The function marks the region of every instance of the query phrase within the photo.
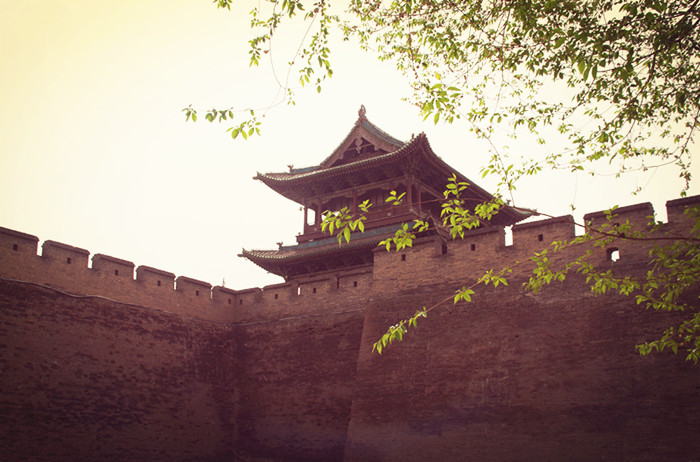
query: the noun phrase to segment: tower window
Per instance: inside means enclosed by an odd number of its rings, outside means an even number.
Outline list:
[[[157,280],[157,286],[160,287],[161,285],[161,281],[159,280]]]
[[[199,290],[196,290],[195,293],[196,296],[199,296]]]
[[[401,261],[406,261],[406,254],[402,254],[401,257]]]
[[[470,251],[475,251],[476,247],[476,245],[475,244],[471,244],[470,249],[472,250]]]
[[[353,287],[357,287],[358,286],[358,282],[356,281],[353,282]]]
[[[229,306],[232,302],[232,300],[230,297],[228,300],[228,301]]]
[[[543,234],[538,234],[538,241],[541,241],[539,242],[543,241],[544,237],[543,239]]]
[[[278,299],[278,294],[274,294],[274,299]]]
[[[72,262],[72,260],[69,256],[66,260],[67,264],[71,264]]]
[[[316,293],[316,288],[314,288],[316,287],[312,288],[312,293]]]
[[[242,305],[243,303],[243,299],[240,299],[239,301],[239,305]]]
[[[119,275],[119,271],[118,270],[114,270],[114,275],[117,276]]]
[[[17,251],[18,250],[18,246],[17,244],[13,244],[13,251]]]

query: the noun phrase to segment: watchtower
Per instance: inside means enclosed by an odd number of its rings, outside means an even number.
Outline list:
[[[470,184],[462,196],[468,208],[489,200],[494,197],[444,162],[433,152],[424,132],[406,142],[399,141],[367,120],[365,108],[361,105],[357,120],[346,137],[332,153],[317,166],[302,168],[289,167],[289,172],[258,174],[254,177],[285,197],[300,204],[304,211],[303,233],[297,236],[297,245],[281,246],[276,250],[243,250],[241,255],[270,272],[282,276],[286,280],[315,273],[372,264],[373,250],[380,241],[394,235],[400,225],[418,219],[429,220],[437,225],[430,233],[447,234],[440,226],[441,204],[446,183],[455,174],[458,181]],[[366,200],[372,204],[369,212],[365,212],[365,233],[353,233],[350,243],[339,246],[337,239],[321,231],[323,211],[336,211],[346,207],[356,217],[360,212],[357,207]],[[529,214],[505,205],[491,221],[481,226],[508,226],[526,218]],[[404,195],[400,205],[385,202],[391,191]]]

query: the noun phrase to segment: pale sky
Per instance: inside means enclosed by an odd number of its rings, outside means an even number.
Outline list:
[[[336,148],[355,122],[359,105],[365,104],[369,120],[402,141],[424,130],[437,155],[487,190],[494,190],[495,179],[481,179],[479,171],[488,158],[488,147],[473,136],[462,122],[447,126],[424,123],[417,109],[400,99],[411,94],[408,85],[391,66],[349,45],[336,44],[335,74],[319,96],[313,88],[299,93],[296,107],[282,105],[266,111],[262,137],[233,142],[221,124],[186,123],[181,109],[190,104],[202,109],[213,107],[266,107],[277,91],[269,65],[248,69],[247,41],[250,37],[247,13],[257,2],[241,2],[238,11],[219,10],[208,0],[97,1],[93,0],[0,0],[0,125],[0,226],[36,235],[42,240],[53,240],[194,278],[236,289],[262,286],[282,280],[237,256],[241,249],[273,249],[279,240],[291,245],[303,224],[298,205],[283,198],[252,178],[257,172],[286,171],[288,163],[299,167],[316,165]],[[574,215],[651,200],[659,212],[666,200],[677,198],[682,186],[675,171],[658,171],[620,179],[551,173],[522,185],[515,197],[517,204],[555,215],[570,213],[569,203],[578,206]],[[291,59],[287,40],[276,49],[280,64]],[[636,186],[647,186],[640,195],[629,195]],[[699,194],[695,186],[688,194]]]

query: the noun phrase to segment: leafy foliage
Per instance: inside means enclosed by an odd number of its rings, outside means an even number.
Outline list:
[[[397,0],[392,2],[347,0],[347,21],[331,13],[326,0],[271,0],[251,10],[251,28],[257,32],[250,41],[250,65],[257,66],[268,52],[281,22],[301,19],[306,28],[295,56],[290,62],[286,80],[277,80],[287,102],[294,104],[294,92],[288,82],[293,70],[302,86],[315,86],[320,93],[324,79],[333,76],[329,39],[335,29],[346,39],[355,38],[362,47],[395,64],[413,85],[412,99],[425,117],[435,122],[465,120],[476,135],[490,142],[493,156],[481,174],[498,176],[500,189],[512,198],[518,180],[550,168],[595,172],[596,161],[605,160],[615,165],[618,174],[674,164],[685,181],[684,196],[691,182],[689,148],[696,136],[700,114],[700,6],[699,0],[592,0],[580,1],[530,0]],[[525,289],[536,291],[553,282],[565,280],[570,272],[581,273],[595,294],[615,293],[632,297],[646,309],[694,312],[689,319],[664,331],[659,339],[636,347],[642,355],[657,350],[686,351],[688,360],[700,360],[700,317],[695,292],[700,281],[700,218],[694,214],[695,227],[688,236],[659,236],[656,224],[639,231],[629,223],[616,224],[612,209],[604,226],[596,229],[577,223],[586,233],[567,242],[555,242],[525,262],[517,262],[499,271],[492,270],[441,302],[391,326],[373,348],[380,353],[390,344],[403,339],[419,318],[445,303],[470,302],[477,284],[507,285],[506,275],[518,264],[534,266]],[[450,177],[443,198],[440,222],[455,240],[497,214],[504,204],[500,196],[470,209],[460,195],[468,185]],[[590,263],[592,256],[619,240],[659,242],[649,255],[650,267],[644,277],[619,277]],[[499,129],[513,137],[534,136],[543,147],[558,134],[565,142],[563,147],[544,148],[541,155],[510,161],[497,145]],[[348,244],[353,231],[364,231],[364,216],[355,216],[346,208],[324,212],[322,229]],[[380,243],[388,250],[410,248],[417,235],[437,225],[427,220],[404,224],[394,235]],[[253,110],[247,109],[244,121],[229,129],[233,137],[259,134],[259,122]],[[232,120],[235,110],[209,110],[204,117],[210,122]],[[393,191],[385,201],[398,206],[405,198]],[[187,120],[197,121],[197,111],[190,106],[184,109]],[[213,0],[219,8],[231,9],[234,0]],[[564,262],[551,256],[564,251],[576,253]]]
[[[342,245],[342,240],[345,239],[346,243],[350,242],[352,231],[364,232],[364,222],[366,218],[363,214],[355,218],[348,207],[344,207],[340,210],[335,212],[329,211],[324,211],[321,226],[322,232],[327,232],[332,235],[336,232],[339,246]],[[367,213],[371,205],[368,199],[357,206],[363,213]]]
[[[487,271],[475,282],[456,291],[454,295],[428,308],[424,308],[413,316],[389,327],[385,334],[374,344],[373,351],[380,353],[395,341],[402,341],[410,327],[416,327],[416,316],[426,317],[429,312],[448,303],[471,302],[477,286],[491,284],[495,287],[509,284],[506,276],[517,266],[534,265],[530,278],[522,285],[526,290],[537,293],[545,286],[555,282],[563,282],[570,272],[582,274],[594,295],[616,293],[623,296],[634,296],[637,304],[649,309],[667,311],[687,311],[693,313],[691,317],[665,330],[659,339],[636,346],[637,351],[643,355],[669,348],[676,354],[679,350],[686,352],[686,359],[697,364],[700,359],[700,315],[698,311],[696,294],[700,281],[700,220],[694,219],[695,225],[688,236],[653,235],[662,227],[652,222],[648,224],[650,230],[638,231],[630,222],[618,223],[614,208],[606,212],[606,222],[595,228],[588,225],[575,224],[585,229],[585,233],[568,241],[555,241],[540,252],[535,252],[529,261],[517,262],[497,272],[492,269]],[[617,277],[611,269],[600,270],[589,261],[591,257],[610,248],[618,241],[672,241],[671,245],[653,247],[649,254],[649,270],[640,277],[629,276]],[[571,249],[577,250],[573,258],[568,259],[559,267],[553,268],[553,255]],[[690,208],[685,213],[700,215],[699,210]],[[451,233],[454,238],[462,238],[458,233]],[[449,228],[449,220],[442,223]]]
[[[520,176],[535,174],[545,166],[575,170],[590,169],[589,162],[601,159],[618,162],[620,172],[672,163],[678,165],[680,175],[690,184],[689,147],[697,130],[700,113],[700,8],[696,0],[598,0],[576,1],[533,0],[459,0],[441,3],[434,0],[406,0],[391,2],[349,0],[344,5],[349,16],[343,20],[332,12],[328,1],[276,0],[263,3],[251,10],[250,66],[258,66],[267,54],[282,22],[299,21],[306,28],[285,79],[277,79],[288,103],[294,104],[294,91],[288,80],[293,71],[300,85],[312,85],[320,92],[325,79],[333,76],[329,40],[334,31],[347,40],[352,38],[384,60],[391,60],[406,76],[414,88],[412,99],[428,120],[451,122],[465,118],[475,133],[492,143],[496,127],[508,127],[514,137],[524,128],[543,144],[557,132],[568,140],[568,146],[544,153],[543,158],[506,162],[504,153],[495,150],[492,161],[483,173],[497,173],[504,188],[511,192]],[[219,8],[231,10],[234,0],[213,0]],[[239,125],[237,133],[251,135],[259,132]],[[211,110],[206,119],[213,122],[222,111]],[[186,107],[188,119],[196,120],[196,114]],[[256,116],[249,111],[246,116],[256,124]]]
[[[697,128],[700,111],[700,68],[697,64],[700,50],[700,11],[697,1],[605,0],[573,1],[533,0],[436,2],[432,0],[386,2],[351,0],[350,10],[359,19],[357,24],[347,25],[345,31],[358,37],[365,48],[375,50],[382,59],[392,60],[411,79],[415,92],[414,98],[426,117],[450,121],[463,117],[469,121],[478,135],[488,138],[493,134],[493,124],[508,123],[514,130],[521,126],[536,135],[549,125],[568,138],[570,145],[566,151],[549,153],[544,160],[545,165],[583,170],[585,162],[602,158],[620,160],[620,169],[627,168],[625,160],[644,157],[677,164],[683,177],[690,182],[688,148]],[[544,86],[553,83],[566,98],[545,97]],[[530,164],[515,169],[521,175],[542,164]],[[501,167],[500,176],[505,179],[508,172]]]

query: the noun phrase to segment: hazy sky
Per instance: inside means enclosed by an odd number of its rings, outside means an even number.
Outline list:
[[[446,127],[423,123],[417,109],[400,99],[410,94],[408,86],[391,66],[348,45],[336,44],[335,75],[319,96],[314,89],[300,93],[296,107],[279,106],[266,112],[262,137],[233,142],[221,124],[186,123],[181,109],[189,104],[199,107],[266,107],[277,90],[269,65],[248,69],[248,12],[256,2],[241,2],[239,11],[218,10],[209,0],[125,0],[112,2],[89,0],[0,0],[0,125],[0,226],[121,258],[212,283],[239,289],[282,281],[236,255],[244,248],[276,248],[276,241],[292,244],[303,223],[300,208],[252,179],[257,171],[284,171],[290,163],[298,167],[316,165],[336,148],[355,122],[360,104],[366,105],[368,118],[396,138],[407,140],[414,133],[425,131],[437,155],[488,190],[494,190],[494,180],[480,180],[479,169],[488,158],[487,148],[460,123]],[[682,186],[675,173],[650,172],[621,180],[552,173],[522,186],[515,198],[517,203],[556,215],[570,213],[569,204],[577,204],[577,214],[650,200],[659,209],[667,199],[677,198]],[[281,63],[290,60],[284,42],[275,51]],[[637,197],[628,194],[635,186],[647,186]]]

